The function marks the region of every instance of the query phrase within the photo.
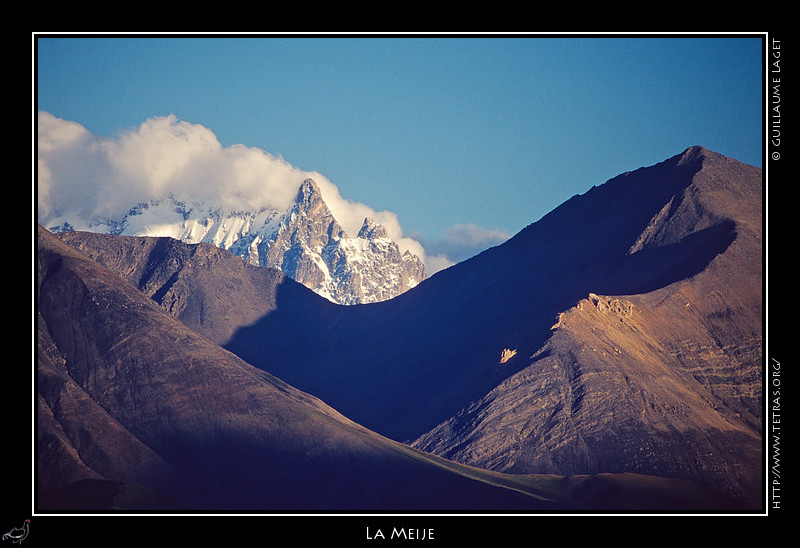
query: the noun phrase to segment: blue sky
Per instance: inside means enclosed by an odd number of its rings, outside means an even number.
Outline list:
[[[97,136],[111,137],[152,117],[173,115],[179,120],[208,128],[225,147],[239,143],[280,157],[299,169],[319,172],[330,180],[344,198],[396,213],[404,231],[429,243],[445,237],[452,226],[470,224],[512,235],[567,199],[620,173],[663,160],[695,144],[761,167],[763,127],[762,41],[759,35],[735,37],[645,37],[633,36],[506,37],[488,36],[298,37],[39,37],[37,41],[37,109],[80,124]]]

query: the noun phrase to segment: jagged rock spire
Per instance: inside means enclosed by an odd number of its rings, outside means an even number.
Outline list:
[[[361,228],[357,236],[359,238],[367,239],[384,238],[388,238],[388,234],[383,226],[377,223],[374,219],[368,217],[365,218]]]
[[[389,238],[386,229],[367,217],[356,239],[349,236],[331,212],[317,183],[312,178],[305,178],[298,187],[294,202],[286,211],[222,212],[201,204],[184,204],[175,200],[149,203],[142,207],[131,209],[124,219],[106,222],[99,231],[130,235],[168,236],[191,243],[207,242],[229,250],[253,264],[275,268],[330,300],[342,304],[358,304],[389,299],[418,284],[424,277],[424,267],[418,257],[409,253],[401,254],[396,243]]]

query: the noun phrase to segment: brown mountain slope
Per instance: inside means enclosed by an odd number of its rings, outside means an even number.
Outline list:
[[[762,240],[762,171],[697,146],[657,164],[628,172],[571,199],[505,243],[435,275],[415,289],[389,302],[339,311],[335,317],[306,317],[303,324],[316,343],[277,358],[270,350],[285,336],[280,329],[289,317],[285,307],[238,331],[226,346],[250,362],[319,397],[365,426],[398,440],[417,440],[416,446],[470,464],[519,473],[585,474],[607,471],[666,475],[699,481],[759,506],[761,502]],[[510,360],[500,363],[504,350],[516,351]],[[601,315],[599,308],[619,311]]]
[[[101,251],[108,240],[77,234],[65,238],[120,272],[185,321],[251,363],[322,399],[354,420],[396,440],[416,440],[416,446],[468,464],[519,474],[588,474],[626,472],[690,479],[727,493],[756,507],[760,504],[761,456],[762,265],[761,171],[697,146],[661,163],[621,175],[570,200],[504,244],[433,276],[415,289],[391,301],[367,306],[329,307],[287,283],[272,284],[265,302],[255,295],[251,280],[225,259],[222,278],[192,264],[171,260],[150,290],[140,281],[147,276],[125,274],[175,256],[142,255]],[[217,310],[244,310],[218,330]],[[234,287],[228,277],[244,279],[243,285]],[[124,257],[133,256],[140,265],[132,267]]]
[[[762,334],[761,171],[702,149],[691,149],[661,167],[694,166],[689,183],[663,201],[617,261],[618,271],[612,262],[578,302],[556,316],[545,343],[511,359],[519,361],[519,371],[441,425],[420,437],[413,445],[469,464],[505,471],[570,474],[627,471],[691,479],[736,496],[757,508],[762,504]],[[608,183],[633,192],[627,181],[641,178],[642,185],[658,181],[652,169],[624,175]],[[524,347],[525,338],[515,335],[507,339],[508,348]],[[708,261],[701,254],[712,249],[718,249]],[[674,282],[652,283],[664,275]],[[677,274],[689,266],[688,275]]]
[[[278,287],[285,284],[290,292],[307,293],[301,286],[276,269],[255,266],[224,250],[209,244],[185,244],[168,237],[127,237],[85,232],[67,232],[55,235],[60,239],[126,280],[159,304],[175,318],[219,344],[229,341],[236,329],[252,323],[275,310]],[[317,300],[320,308],[333,306],[323,300]]]
[[[705,488],[686,482],[632,475],[576,478],[570,481],[549,476],[514,476],[471,468],[428,455],[365,430],[312,397],[247,364],[173,319],[137,289],[40,228],[38,243],[38,328],[37,511],[123,510],[176,511],[203,510],[314,511],[494,510],[531,511],[612,509],[661,511],[739,509],[736,503]],[[120,250],[130,250],[128,238],[107,237],[121,244]]]
[[[531,356],[546,342],[558,315],[593,293],[604,295],[646,294],[696,276],[721,254],[731,258],[730,285],[737,287],[736,294],[725,294],[717,311],[720,326],[748,321],[748,337],[760,329],[760,236],[747,232],[746,227],[759,226],[758,218],[732,219],[712,209],[677,208],[685,196],[698,206],[711,185],[697,186],[694,179],[710,169],[712,179],[729,180],[741,168],[709,163],[714,154],[697,147],[657,165],[627,173],[570,200],[505,243],[435,275],[410,292],[385,303],[339,310],[320,317],[308,315],[295,323],[289,295],[284,300],[279,289],[276,299],[286,304],[252,325],[242,327],[225,346],[255,365],[262,366],[292,384],[317,395],[366,426],[399,440],[415,439],[484,394],[525,365],[519,358]],[[269,349],[284,342],[283,327],[288,325],[315,334],[315,344],[298,349],[299,353],[275,359]],[[760,171],[746,166],[741,207],[760,211]],[[662,238],[663,246],[642,238],[659,214],[676,220]],[[737,314],[724,319],[727,298],[744,299],[750,304],[731,307]],[[498,362],[504,348],[516,349],[518,358],[500,366]],[[672,203],[679,215],[670,215]]]
[[[442,466],[438,460],[364,430],[320,401],[247,364],[175,320],[134,287],[61,242],[40,227],[38,238],[38,374],[37,507],[43,510],[89,508],[95,505],[138,506],[150,509],[258,510],[461,509],[523,509],[552,508],[554,504],[516,490],[498,487],[459,465]]]

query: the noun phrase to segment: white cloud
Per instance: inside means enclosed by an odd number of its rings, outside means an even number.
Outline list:
[[[421,237],[418,238],[426,250],[428,263],[431,267],[430,274],[476,255],[489,248],[501,244],[511,236],[504,231],[496,229],[487,229],[470,223],[456,225],[445,230],[443,237],[436,240],[427,240]]]
[[[445,255],[437,255],[427,254],[426,259],[426,275],[430,276],[441,270],[448,268],[457,263]]]
[[[223,148],[213,132],[203,126],[182,121],[173,116],[151,118],[137,127],[124,130],[111,139],[93,135],[79,124],[57,118],[46,112],[38,114],[38,207],[40,219],[67,214],[110,217],[121,216],[138,202],[163,198],[170,195],[178,199],[209,201],[225,209],[253,210],[263,207],[284,209],[290,205],[302,180],[308,177],[315,179],[334,215],[349,234],[357,233],[365,217],[372,217],[384,226],[395,240],[404,240],[402,229],[395,214],[387,211],[378,212],[366,205],[343,198],[336,186],[320,173],[303,171],[262,150],[238,144]],[[418,243],[407,241],[407,247],[420,247]]]
[[[426,251],[418,240],[404,235],[402,227],[396,214],[389,211],[377,211],[364,204],[344,199],[341,195],[337,187],[321,174],[315,172],[309,175],[318,184],[324,200],[334,217],[349,236],[355,236],[361,228],[365,218],[370,217],[385,228],[389,237],[397,243],[402,253],[407,250],[416,255],[426,263]]]
[[[91,218],[119,219],[136,203],[173,196],[177,199],[204,201],[229,210],[252,210],[262,208],[287,208],[292,202],[302,181],[309,177],[315,180],[334,216],[347,233],[354,237],[367,216],[383,225],[390,237],[398,243],[402,251],[409,250],[424,261],[429,275],[507,238],[502,232],[483,229],[474,225],[459,225],[448,230],[443,239],[423,246],[420,238],[405,235],[396,214],[389,211],[376,211],[365,204],[345,199],[334,184],[320,173],[304,171],[260,149],[239,144],[223,147],[212,131],[203,126],[179,120],[173,115],[148,119],[137,127],[120,130],[114,137],[101,137],[93,134],[80,124],[58,118],[46,112],[39,112],[38,117],[37,145],[38,163],[38,214],[40,223],[49,224],[69,215]]]
[[[39,113],[37,130],[38,210],[40,218],[60,214],[64,209],[81,211],[87,208],[87,199],[94,201],[100,189],[97,180],[106,169],[102,166],[103,158],[95,153],[96,138],[79,124],[58,119],[45,113]]]
[[[305,173],[282,160],[258,149],[236,145],[223,148],[212,132],[203,126],[180,121],[173,116],[151,118],[137,127],[121,131],[114,138],[103,138],[93,135],[77,123],[63,120],[41,111],[38,116],[38,207],[40,218],[75,213],[88,216],[119,217],[138,202],[173,196],[178,199],[212,200],[222,208],[249,209],[261,207],[288,207]]]

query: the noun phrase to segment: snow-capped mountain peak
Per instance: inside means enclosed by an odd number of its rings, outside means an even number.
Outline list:
[[[407,251],[403,254],[383,227],[370,218],[366,218],[357,236],[352,239],[339,224],[324,201],[319,188],[312,179],[306,179],[299,186],[294,203],[286,210],[263,209],[258,211],[226,211],[199,203],[184,202],[173,198],[136,204],[120,219],[83,219],[66,217],[50,224],[49,229],[54,232],[77,230],[136,236],[167,236],[189,243],[205,242],[228,250],[255,265],[274,267],[328,299],[341,304],[361,304],[389,299],[415,286],[425,278],[424,265],[419,258]]]

